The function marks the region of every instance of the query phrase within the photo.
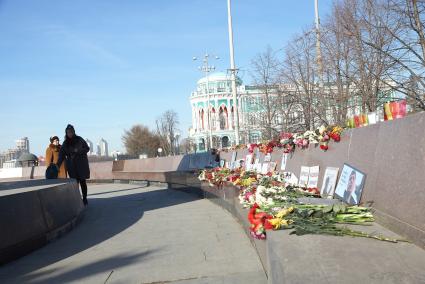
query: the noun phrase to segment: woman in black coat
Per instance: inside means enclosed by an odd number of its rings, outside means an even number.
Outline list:
[[[66,167],[67,171],[70,178],[75,178],[80,185],[82,191],[83,199],[84,204],[87,205],[87,186],[86,179],[90,179],[90,172],[87,154],[90,150],[90,149],[85,140],[81,137],[76,135],[74,127],[71,125],[69,123],[65,130],[65,140],[60,150],[57,165],[60,169],[61,164],[65,159]]]

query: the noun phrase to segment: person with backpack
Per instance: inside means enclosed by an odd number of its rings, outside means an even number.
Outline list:
[[[65,161],[67,171],[70,178],[76,179],[80,186],[82,192],[84,205],[88,205],[87,196],[87,185],[86,180],[90,178],[90,171],[88,159],[87,154],[90,150],[90,149],[85,140],[81,137],[76,135],[74,127],[72,125],[68,124],[65,130],[65,140],[60,150],[57,164],[56,164],[59,169],[63,161]]]

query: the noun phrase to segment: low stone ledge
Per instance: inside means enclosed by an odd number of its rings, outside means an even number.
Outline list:
[[[74,227],[82,216],[84,208],[79,191],[77,183],[73,180],[33,180],[29,181],[20,181],[16,183],[0,183],[0,227],[3,231],[0,235],[0,265],[20,257],[44,245],[60,236]]]
[[[341,237],[321,235],[306,235],[302,236],[290,235],[288,230],[268,232],[267,237],[268,278],[270,283],[357,283],[425,283],[425,251],[412,244],[406,243],[392,243],[363,238],[345,236]],[[370,232],[379,232],[387,236],[398,237],[394,233],[376,224],[371,227],[367,226],[358,226],[354,229]]]
[[[248,210],[241,207],[237,195],[238,189],[230,184],[225,184],[219,189],[203,183],[201,187],[211,201],[227,210],[241,223],[251,240],[266,271],[269,283],[360,283],[425,283],[425,251],[411,243],[392,243],[364,238],[357,238],[346,236],[340,237],[321,235],[308,235],[302,236],[290,235],[290,231],[284,230],[267,232],[267,240],[263,241],[251,238],[248,233],[249,225],[247,218]],[[372,226],[353,226],[353,229],[359,230],[369,233],[376,233],[395,238],[401,238],[400,236],[375,222]]]

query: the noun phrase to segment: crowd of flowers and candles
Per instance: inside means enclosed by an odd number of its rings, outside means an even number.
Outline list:
[[[375,220],[369,208],[354,206],[348,206],[339,202],[329,205],[311,204],[310,198],[320,198],[320,191],[316,188],[308,188],[288,183],[283,174],[275,173],[262,174],[252,171],[246,171],[241,168],[230,170],[226,168],[216,168],[201,171],[199,179],[220,190],[225,183],[234,185],[239,188],[239,199],[244,208],[249,208],[248,217],[250,224],[250,234],[256,239],[265,239],[267,230],[292,229],[291,234],[301,235],[308,234],[324,234],[341,236],[346,235],[371,238],[394,242],[400,241],[375,234],[370,234],[348,228],[347,224],[368,225]]]

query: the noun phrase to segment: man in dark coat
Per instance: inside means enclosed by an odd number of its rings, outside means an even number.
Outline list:
[[[74,127],[71,125],[69,123],[65,130],[65,140],[60,150],[57,165],[60,169],[61,164],[65,159],[66,167],[67,171],[70,178],[76,179],[80,185],[82,191],[83,199],[84,204],[87,205],[87,186],[86,179],[90,179],[90,172],[87,154],[90,150],[90,149],[85,140],[81,137],[76,135]]]

